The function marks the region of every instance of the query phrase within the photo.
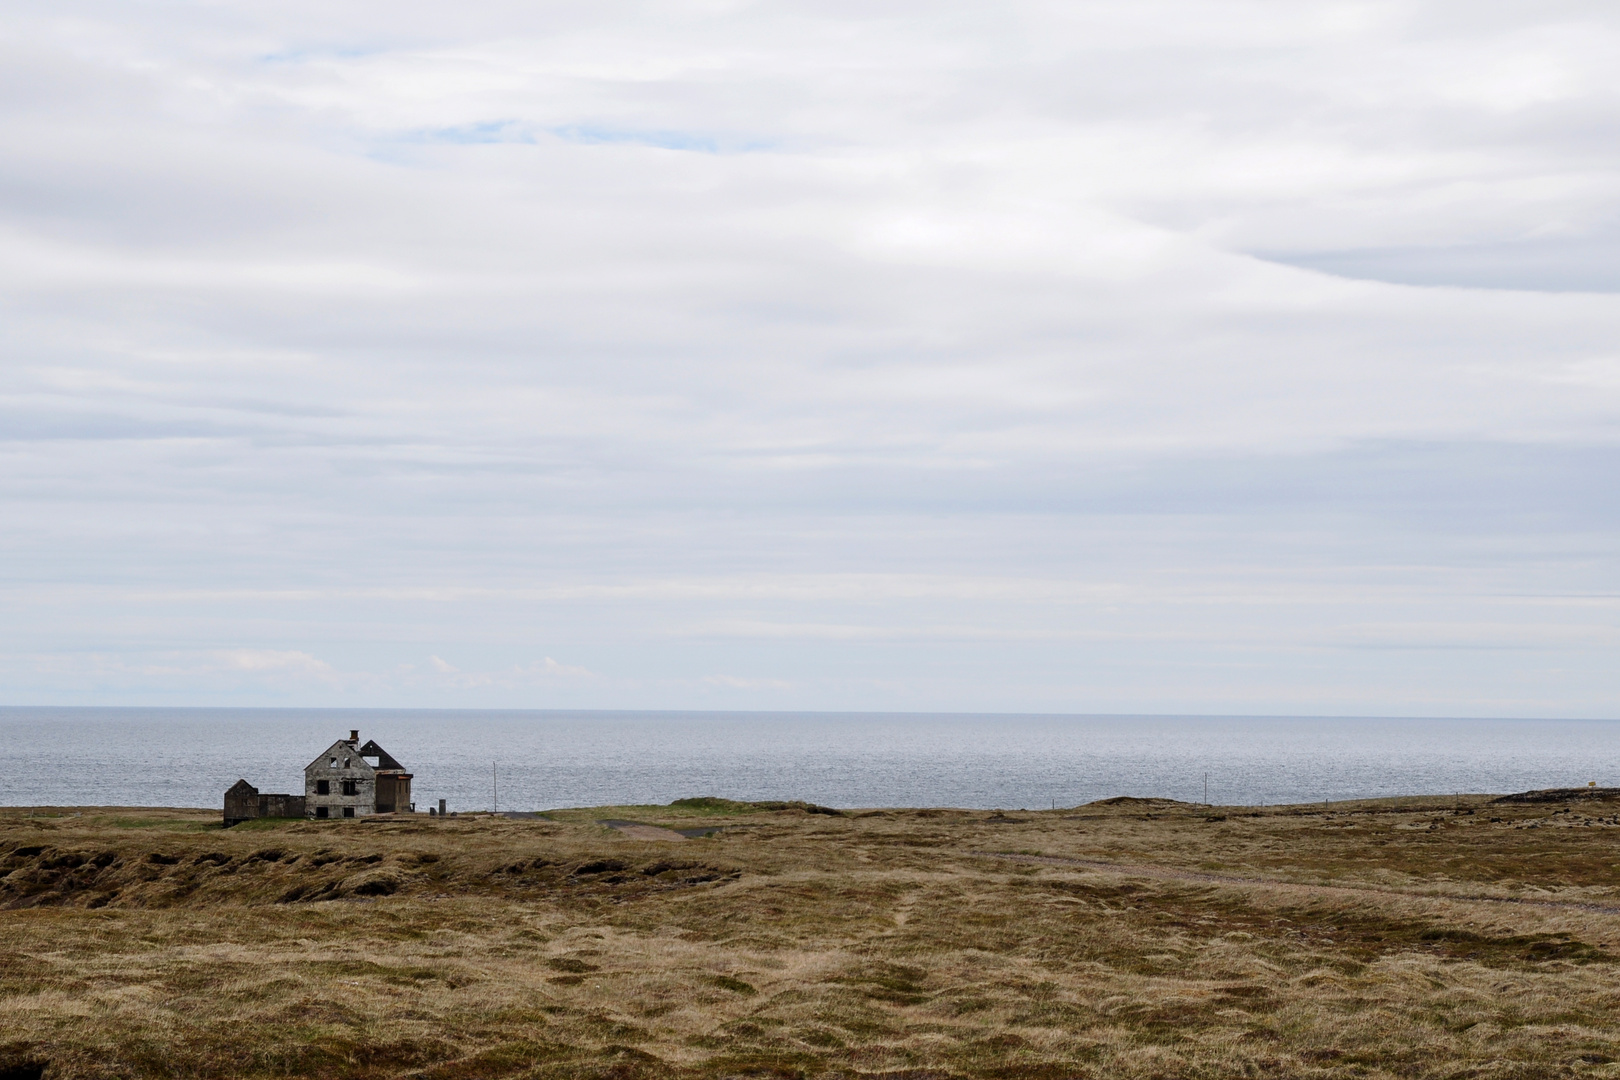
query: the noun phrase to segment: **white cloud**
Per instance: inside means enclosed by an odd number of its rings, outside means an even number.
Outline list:
[[[303,651],[251,649],[153,651],[132,648],[117,652],[75,651],[0,654],[0,678],[23,695],[66,683],[78,687],[81,695],[106,699],[144,700],[151,693],[166,697],[197,695],[227,700],[246,695],[268,701],[284,701],[288,696],[346,694],[372,689],[376,681],[364,673],[339,671],[330,664]]]
[[[518,667],[516,671],[520,676],[535,677],[546,679],[601,679],[600,675],[582,666],[562,664],[547,656],[542,661]]]
[[[312,656],[305,652],[292,650],[237,649],[224,651],[216,654],[225,667],[252,672],[286,672],[327,676],[333,673],[331,665]]]

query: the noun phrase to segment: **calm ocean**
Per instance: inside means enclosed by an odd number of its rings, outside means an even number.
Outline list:
[[[13,707],[0,709],[0,805],[149,805],[219,807],[224,789],[241,777],[268,792],[302,792],[302,766],[354,727],[413,769],[417,804],[444,798],[454,810],[489,809],[494,766],[502,810],[658,802],[702,794],[744,799],[800,799],[838,807],[904,806],[1033,809],[1123,795],[1203,800],[1206,772],[1210,801],[1229,804],[1295,802],[1424,793],[1509,792],[1540,787],[1617,784],[1620,722],[1591,720],[1395,719],[869,714],[547,712]]]

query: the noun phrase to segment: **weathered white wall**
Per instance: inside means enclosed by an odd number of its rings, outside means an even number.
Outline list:
[[[339,740],[306,767],[306,818],[318,817],[318,807],[326,807],[330,818],[344,817],[344,808],[353,808],[353,817],[374,814],[376,803],[376,772],[359,754],[357,748],[346,741]],[[342,784],[344,780],[355,781],[355,795],[344,795]],[[328,780],[329,794],[317,794],[320,780]]]

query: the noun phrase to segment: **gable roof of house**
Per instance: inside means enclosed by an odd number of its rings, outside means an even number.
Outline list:
[[[258,794],[258,789],[244,779],[239,780],[226,791],[227,797],[233,793],[248,794]]]
[[[366,773],[374,773],[375,769],[367,762],[359,750],[351,743],[346,740],[338,740],[306,766],[306,773],[313,769],[327,767],[325,763],[333,759],[347,759],[350,763],[346,768],[359,770]]]
[[[374,740],[369,740],[359,751],[360,755],[364,757],[376,756],[379,760],[377,766],[378,770],[404,770],[404,766],[390,755]]]

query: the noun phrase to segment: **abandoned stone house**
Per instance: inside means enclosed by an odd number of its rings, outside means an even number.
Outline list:
[[[337,741],[305,768],[305,795],[263,794],[242,778],[224,794],[224,822],[226,827],[254,818],[275,817],[344,818],[414,810],[411,794],[412,774],[373,740],[359,746],[358,731],[352,730],[348,739]]]
[[[336,742],[306,767],[306,816],[321,819],[332,817],[350,817],[414,810],[411,795],[412,774],[373,740],[359,746],[358,731],[351,731],[349,739]]]

